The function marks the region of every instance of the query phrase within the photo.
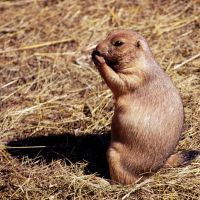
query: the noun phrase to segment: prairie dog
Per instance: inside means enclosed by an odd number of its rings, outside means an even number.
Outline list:
[[[112,92],[115,101],[115,105],[111,128],[111,142],[107,152],[107,157],[111,179],[122,184],[131,184],[141,177],[147,177],[164,166],[181,166],[187,164],[199,154],[199,151],[184,151],[173,154],[179,140],[181,134],[183,123],[183,105],[179,93],[168,76],[161,68],[155,60],[151,51],[145,39],[139,34],[131,30],[120,29],[113,31],[107,35],[106,39],[100,42],[92,53],[92,58],[100,74]]]

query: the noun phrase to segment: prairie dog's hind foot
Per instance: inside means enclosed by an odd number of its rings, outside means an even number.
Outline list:
[[[118,182],[122,184],[127,185],[134,184],[140,177],[137,175],[133,173],[128,171],[128,168],[125,168],[122,163],[120,157],[120,153],[116,150],[112,148],[110,148],[107,153],[107,157],[109,165],[110,176],[111,176],[113,182],[111,184],[115,182]]]

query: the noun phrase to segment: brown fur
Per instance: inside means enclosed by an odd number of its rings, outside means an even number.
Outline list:
[[[180,96],[177,90],[170,79],[155,61],[145,39],[141,35],[130,30],[116,30],[107,35],[106,39],[99,43],[92,55],[93,60],[103,78],[113,93],[115,101],[115,106],[114,115],[112,121],[112,135],[111,142],[107,154],[110,172],[112,180],[125,184],[129,184],[133,183],[142,176],[147,176],[161,168],[169,157],[174,151],[180,137],[183,123],[183,108]]]

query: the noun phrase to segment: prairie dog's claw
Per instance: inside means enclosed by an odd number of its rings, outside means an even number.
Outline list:
[[[106,63],[104,58],[101,56],[96,55],[95,57],[99,64],[101,64],[101,65]]]
[[[106,63],[104,58],[101,56],[97,54],[96,55],[96,51],[93,51],[92,55],[92,59],[95,65],[99,67],[103,64],[105,64]]]

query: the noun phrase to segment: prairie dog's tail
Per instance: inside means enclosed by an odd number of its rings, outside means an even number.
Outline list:
[[[165,165],[164,166],[165,168],[170,167],[178,167],[185,166],[191,163],[193,159],[194,160],[199,154],[200,156],[200,151],[196,150],[184,150],[186,151],[181,151],[171,155],[166,161]]]

